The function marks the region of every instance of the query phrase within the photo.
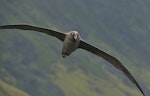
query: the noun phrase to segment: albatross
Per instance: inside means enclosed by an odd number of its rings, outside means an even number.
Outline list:
[[[124,73],[129,79],[130,80],[131,80],[133,84],[135,84],[140,91],[143,95],[144,96],[145,96],[145,95],[142,89],[138,83],[132,75],[128,70],[127,68],[122,65],[120,61],[116,58],[103,51],[92,45],[86,42],[82,39],[77,31],[72,31],[65,33],[59,32],[54,30],[38,27],[30,25],[2,25],[1,24],[0,29],[17,29],[26,30],[30,30],[38,32],[44,33],[48,35],[53,36],[57,38],[61,41],[63,42],[62,54],[62,58],[63,57],[65,58],[67,56],[68,56],[77,49],[83,49],[88,51],[96,55],[101,57],[106,60],[115,67]]]

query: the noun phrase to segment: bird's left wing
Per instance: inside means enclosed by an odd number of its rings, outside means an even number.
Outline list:
[[[122,71],[131,81],[135,84],[144,96],[145,96],[143,91],[135,79],[127,69],[123,66],[119,60],[112,56],[108,54],[93,46],[87,43],[82,40],[81,41],[79,45],[79,48],[81,48],[91,52],[103,58],[109,62],[113,65],[118,69]]]
[[[0,25],[0,29],[17,29],[26,30],[30,30],[38,32],[45,33],[47,34],[55,37],[62,41],[64,41],[66,35],[67,34],[56,31],[44,28],[34,26],[30,25]]]

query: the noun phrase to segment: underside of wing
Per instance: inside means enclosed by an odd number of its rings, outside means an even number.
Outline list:
[[[128,70],[123,66],[119,60],[112,56],[108,54],[93,46],[87,43],[82,40],[80,43],[79,49],[80,48],[81,48],[91,52],[103,58],[109,62],[113,65],[118,69],[122,71],[131,81],[135,84],[144,96],[145,96],[144,93],[141,88],[137,82]]]
[[[64,33],[59,32],[52,30],[44,28],[36,27],[37,26],[25,25],[2,25],[1,27],[0,25],[0,29],[17,29],[26,30],[30,30],[38,32],[45,33],[47,34],[55,37],[62,41],[64,41],[66,34]]]

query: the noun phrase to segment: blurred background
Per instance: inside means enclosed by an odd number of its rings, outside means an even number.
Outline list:
[[[119,59],[122,63],[131,73],[136,79],[143,89],[147,96],[150,94],[150,48],[150,1],[148,0],[78,0],[0,0],[0,25],[11,24],[28,24],[42,27],[64,32],[64,33],[73,30],[79,31],[82,38],[89,43],[114,56]],[[31,31],[27,31],[11,29],[12,30],[0,30],[0,96],[142,96],[142,95],[134,84],[121,72],[115,68],[109,63],[101,58],[87,51],[80,49],[73,53],[68,57],[64,59],[61,55],[62,46],[62,42],[55,38],[44,34]]]

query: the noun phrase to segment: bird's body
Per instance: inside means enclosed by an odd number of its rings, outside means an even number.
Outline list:
[[[72,32],[68,32],[66,35],[66,37],[63,43],[62,56],[64,57],[68,56],[74,51],[77,49],[78,49],[80,42],[81,39],[77,31],[70,31]]]
[[[93,53],[94,54],[103,58],[109,62],[115,67],[124,73],[132,82],[133,83],[134,83],[143,95],[144,96],[145,96],[145,95],[142,89],[138,83],[135,79],[127,69],[127,68],[124,67],[118,59],[99,49],[95,47],[90,44],[89,44],[82,40],[77,31],[71,31],[67,33],[63,33],[56,31],[44,28],[32,26],[30,25],[2,25],[4,26],[0,26],[0,29],[15,29],[28,30],[32,30],[38,32],[44,33],[57,38],[63,42],[62,56],[64,57],[68,56],[77,49],[80,48],[88,51]]]

